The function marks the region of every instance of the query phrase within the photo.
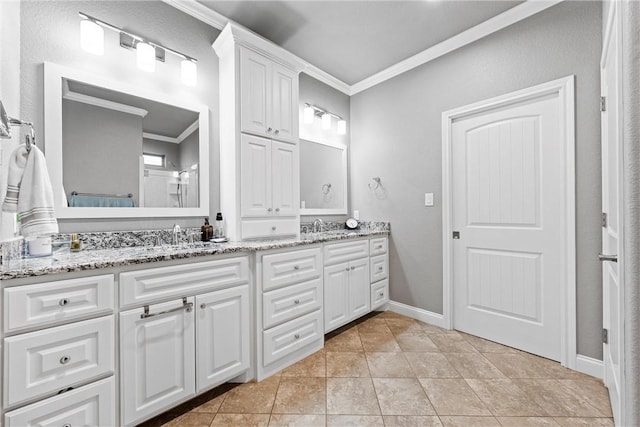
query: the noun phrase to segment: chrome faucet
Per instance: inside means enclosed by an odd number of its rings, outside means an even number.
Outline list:
[[[172,231],[172,244],[174,245],[178,245],[180,241],[180,235],[181,229],[179,225],[178,224],[174,224]]]
[[[324,221],[320,218],[318,218],[314,220],[313,225],[313,232],[315,233],[319,231],[322,232],[323,230],[324,225]]]

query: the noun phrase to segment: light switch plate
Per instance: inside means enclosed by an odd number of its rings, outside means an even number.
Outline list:
[[[353,213],[353,218],[357,220],[361,219],[360,218],[359,214],[359,210],[354,210]]]
[[[425,206],[430,207],[434,206],[434,194],[432,193],[425,193]]]

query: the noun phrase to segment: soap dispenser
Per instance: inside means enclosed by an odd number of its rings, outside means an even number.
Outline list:
[[[209,224],[209,218],[205,216],[204,224],[201,228],[201,240],[204,242],[208,242],[213,236],[213,228],[214,227]]]
[[[225,225],[221,211],[216,214],[215,228],[214,231],[214,238],[219,239],[224,239],[226,234]]]

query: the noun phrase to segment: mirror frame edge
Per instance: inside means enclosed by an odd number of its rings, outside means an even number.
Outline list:
[[[168,95],[155,93],[153,91],[118,82],[106,77],[82,70],[75,69],[44,61],[44,127],[45,155],[54,193],[54,205],[57,219],[87,219],[100,218],[189,217],[210,216],[209,184],[210,174],[210,159],[209,146],[210,142],[209,109],[205,104],[182,101]],[[65,78],[149,99],[158,102],[179,107],[199,113],[199,196],[200,206],[196,208],[158,208],[154,207],[120,208],[69,207],[65,205],[66,198],[63,192],[62,125],[62,86],[59,82]]]

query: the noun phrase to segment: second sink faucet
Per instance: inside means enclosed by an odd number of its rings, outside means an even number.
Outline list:
[[[321,232],[323,231],[324,223],[324,221],[320,218],[318,218],[314,220],[313,225],[313,231],[314,233]]]
[[[174,245],[178,245],[180,241],[180,235],[181,229],[179,225],[178,224],[174,224],[172,231],[172,244]]]

